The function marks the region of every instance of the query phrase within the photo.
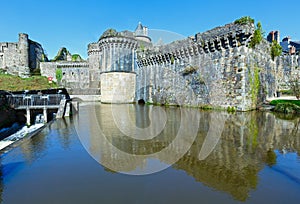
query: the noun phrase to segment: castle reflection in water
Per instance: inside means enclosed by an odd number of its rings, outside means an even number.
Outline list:
[[[268,112],[239,112],[232,114],[221,112],[211,112],[188,108],[163,107],[131,105],[103,105],[83,106],[80,115],[74,121],[78,133],[87,150],[97,161],[105,166],[107,170],[123,172],[133,172],[137,169],[146,169],[148,158],[157,159],[166,164],[173,164],[172,168],[183,170],[197,181],[215,189],[229,193],[236,199],[242,201],[246,200],[250,191],[256,188],[258,183],[258,173],[267,165],[271,166],[276,164],[277,153],[296,152],[299,156],[300,150],[300,136],[299,129],[300,118],[294,118],[285,119]],[[150,139],[136,138],[140,135],[126,135],[126,131],[133,134],[139,131],[126,130],[126,126],[130,128],[133,124],[137,129],[146,128],[148,132],[156,134],[158,132],[157,136]],[[211,150],[203,159],[200,154],[205,142]],[[160,125],[152,125],[160,123],[162,119],[166,119],[161,132]],[[221,123],[225,123],[220,136],[217,136]],[[184,136],[176,140],[179,132]],[[189,149],[185,151],[187,144],[191,144]],[[194,137],[195,127],[197,131]]]

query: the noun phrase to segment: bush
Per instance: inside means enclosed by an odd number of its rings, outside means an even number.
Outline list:
[[[276,112],[278,112],[286,114],[299,114],[300,112],[300,108],[299,106],[292,103],[280,103],[278,104],[277,104],[274,110]]]
[[[82,61],[82,59],[80,55],[78,54],[73,54],[72,57],[72,61]]]
[[[62,69],[56,69],[56,76],[57,82],[60,82],[62,79]]]
[[[282,48],[278,42],[274,40],[271,45],[271,56],[273,61],[275,58],[275,57],[280,56],[282,52]]]
[[[234,21],[235,24],[246,25],[244,24],[254,23],[254,19],[253,19],[249,16],[243,16],[245,17],[241,17],[241,18]]]
[[[263,38],[263,33],[264,33],[262,29],[261,23],[259,21],[256,26],[256,28],[254,32],[253,36],[250,42],[249,47],[253,48],[257,45],[260,44]]]

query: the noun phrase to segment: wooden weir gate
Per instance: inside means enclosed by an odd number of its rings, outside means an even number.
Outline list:
[[[30,111],[33,110],[43,110],[44,122],[47,122],[48,118],[47,117],[47,110],[52,109],[56,109],[58,110],[56,116],[56,118],[62,118],[66,111],[66,114],[69,114],[70,110],[70,103],[67,103],[66,95],[65,94],[61,94],[57,93],[59,94],[18,94],[6,95],[7,99],[9,105],[15,109],[20,110],[26,110],[27,125],[30,125],[31,118],[30,115]]]

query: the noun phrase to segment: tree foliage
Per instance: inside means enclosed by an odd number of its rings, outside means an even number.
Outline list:
[[[56,78],[59,83],[61,81],[63,76],[62,69],[58,68],[60,69],[56,69]]]
[[[261,23],[259,22],[258,22],[252,38],[249,45],[251,48],[255,48],[256,45],[260,44],[263,38],[263,36],[264,32],[263,32]]]
[[[279,43],[275,40],[274,40],[271,45],[271,56],[274,61],[275,57],[280,56],[282,52],[282,48]]]
[[[234,21],[235,24],[246,25],[244,24],[252,23],[250,24],[254,23],[254,19],[253,19],[249,16],[243,16],[245,17],[241,17],[241,18]]]
[[[78,54],[73,54],[72,57],[72,61],[83,61],[80,55]]]

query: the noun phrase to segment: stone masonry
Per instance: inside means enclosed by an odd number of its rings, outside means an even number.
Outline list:
[[[47,60],[46,56],[42,47],[39,43],[36,42],[29,39],[27,34],[23,33],[20,33],[18,42],[14,43],[6,42],[0,42],[0,69],[5,70],[7,73],[27,77],[31,71],[40,67],[40,62]]]
[[[299,76],[299,55],[283,55],[272,60],[270,53],[270,43],[265,40],[254,48],[249,48],[249,43],[253,35],[255,28],[253,23],[241,24],[230,23],[179,41],[175,41],[165,45],[155,46],[149,37],[147,27],[139,24],[134,32],[128,31],[117,32],[113,29],[109,29],[102,34],[98,41],[88,45],[88,61],[81,64],[77,62],[41,63],[41,71],[42,75],[55,77],[56,69],[62,69],[63,73],[62,84],[71,90],[87,94],[101,94],[102,102],[115,103],[128,103],[141,100],[152,103],[168,105],[210,106],[226,108],[233,107],[241,111],[251,110],[269,97],[273,97],[278,90],[285,89],[288,81],[291,77]],[[114,98],[117,90],[118,99]]]

